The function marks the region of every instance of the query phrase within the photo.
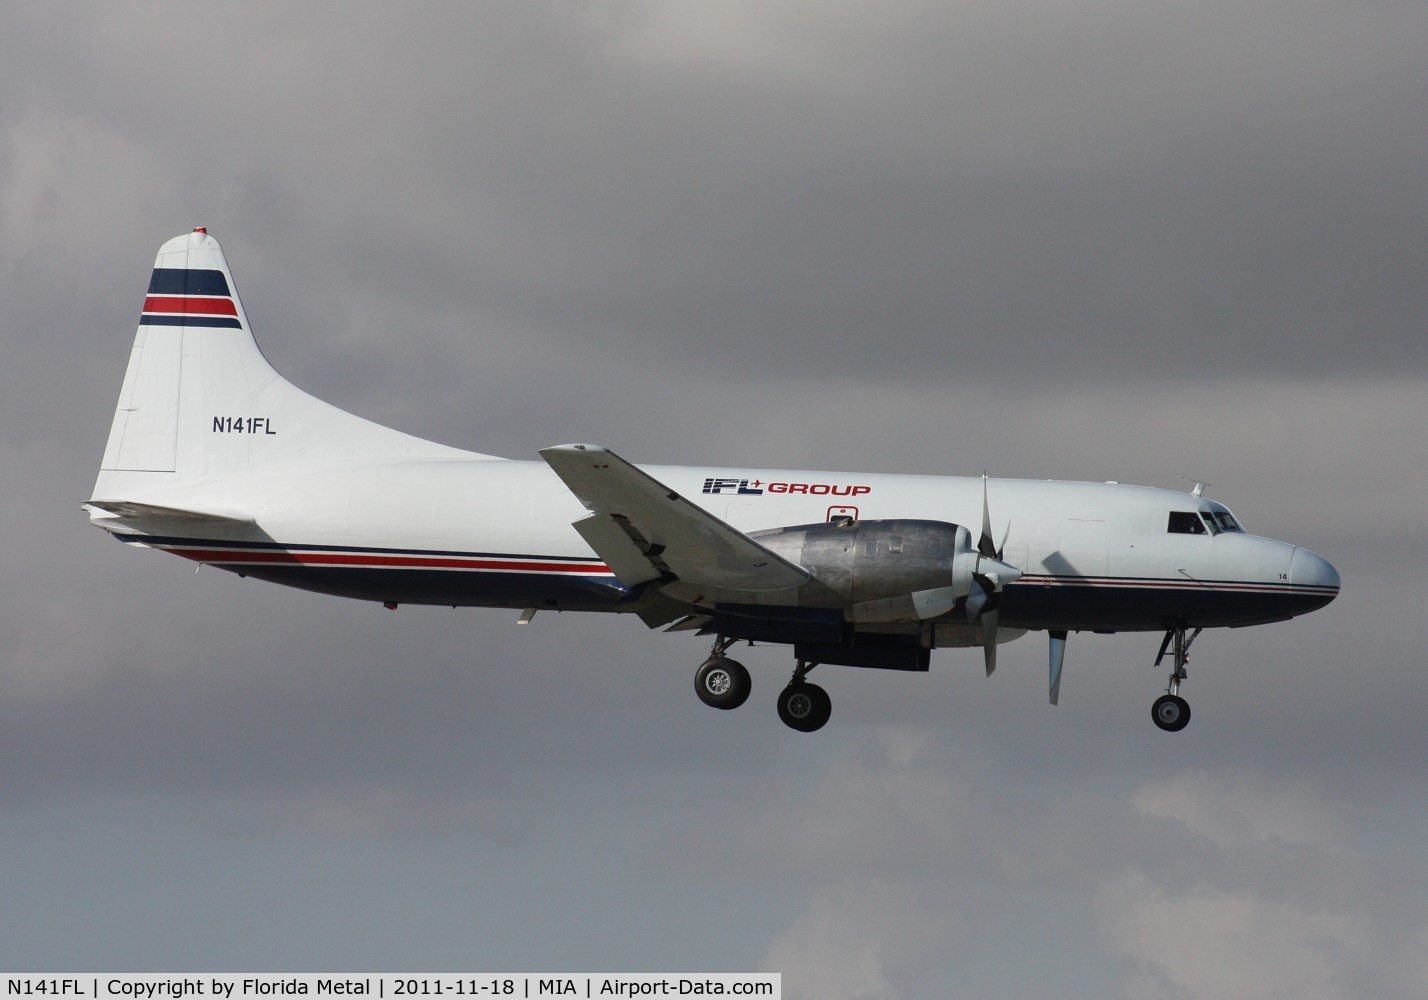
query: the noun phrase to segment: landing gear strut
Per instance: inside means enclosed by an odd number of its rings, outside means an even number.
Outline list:
[[[1188,652],[1193,642],[1203,629],[1197,627],[1187,636],[1185,626],[1179,625],[1168,629],[1155,662],[1156,666],[1160,666],[1168,650],[1172,653],[1173,666],[1165,694],[1153,702],[1152,717],[1157,726],[1166,732],[1178,732],[1187,726],[1192,715],[1188,702],[1179,695],[1180,685],[1187,677]]]
[[[751,689],[750,674],[742,664],[724,655],[732,640],[721,636],[715,641],[709,657],[698,669],[695,676],[695,689],[698,696],[706,705],[723,710],[732,710],[743,704],[749,696]]]
[[[831,716],[831,699],[822,687],[806,681],[806,675],[818,664],[799,660],[789,684],[778,695],[777,709],[780,719],[789,727],[802,732],[813,732],[823,727]]]

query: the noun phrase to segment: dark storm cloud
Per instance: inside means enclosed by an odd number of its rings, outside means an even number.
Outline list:
[[[1400,194],[1426,167],[1416,130],[1427,96],[1417,57],[1425,29],[1411,10],[1381,6],[1351,17],[1340,10],[1212,5],[1171,13],[1105,3],[1069,14],[1034,7],[836,10],[810,23],[736,8],[724,15],[623,5],[602,19],[537,5],[332,18],[320,7],[283,15],[234,11],[209,15],[228,43],[192,51],[185,25],[110,13],[45,74],[60,100],[121,130],[143,149],[185,149],[176,180],[187,200],[201,193],[208,211],[243,218],[242,238],[291,242],[304,263],[306,291],[370,280],[407,314],[434,298],[487,323],[522,322],[536,346],[576,335],[647,358],[697,357],[711,372],[825,378],[846,368],[834,347],[877,341],[858,361],[870,373],[964,383],[986,377],[1202,377],[1234,364],[1254,372],[1398,371],[1424,365],[1413,320],[1423,314],[1424,208]],[[163,50],[162,100],[144,85]],[[134,48],[108,46],[107,28]]]

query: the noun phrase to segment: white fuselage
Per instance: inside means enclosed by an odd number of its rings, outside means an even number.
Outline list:
[[[239,510],[253,523],[200,534],[133,538],[205,563],[302,588],[385,602],[627,611],[637,603],[571,526],[587,512],[546,463],[473,458],[344,460],[173,483],[143,500],[175,508]],[[1160,630],[1177,621],[1196,626],[1249,624],[1292,617],[1327,603],[1337,591],[1337,575],[1324,560],[1290,544],[1237,531],[1186,533],[1167,530],[1171,511],[1228,514],[1221,505],[1183,493],[1129,485],[992,479],[985,484],[993,531],[1006,561],[1024,572],[1006,591],[1002,626],[1024,629]],[[652,466],[643,471],[742,532],[825,521],[842,515],[861,520],[916,518],[974,526],[980,522],[985,483],[980,478],[855,474],[801,471]]]

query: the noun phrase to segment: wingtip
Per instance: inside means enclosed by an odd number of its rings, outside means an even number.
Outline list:
[[[601,454],[608,453],[608,449],[590,443],[568,443],[539,449],[540,455],[555,454],[567,454],[578,453]]]

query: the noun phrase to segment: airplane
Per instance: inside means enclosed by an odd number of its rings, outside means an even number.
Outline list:
[[[203,227],[165,242],[158,252],[92,499],[82,504],[92,523],[129,545],[159,550],[247,577],[396,608],[402,604],[520,609],[523,624],[541,610],[632,613],[648,627],[713,636],[711,651],[694,674],[697,697],[715,709],[735,709],[750,697],[750,673],[728,653],[737,643],[791,645],[796,667],[777,699],[778,715],[794,731],[818,731],[831,717],[831,698],[806,677],[819,664],[928,672],[933,649],[980,646],[988,676],[995,670],[997,646],[1032,631],[1048,634],[1049,701],[1058,703],[1067,637],[1072,632],[1162,632],[1157,667],[1170,657],[1169,681],[1151,708],[1155,726],[1172,733],[1189,723],[1190,705],[1180,694],[1191,645],[1204,629],[1279,622],[1324,607],[1338,595],[1341,579],[1331,563],[1304,548],[1246,532],[1228,508],[1202,494],[1122,484],[696,466],[637,466],[597,444],[565,444],[539,450],[540,461],[511,460],[434,443],[347,413],[302,391],[278,374],[259,350],[222,249]]]

